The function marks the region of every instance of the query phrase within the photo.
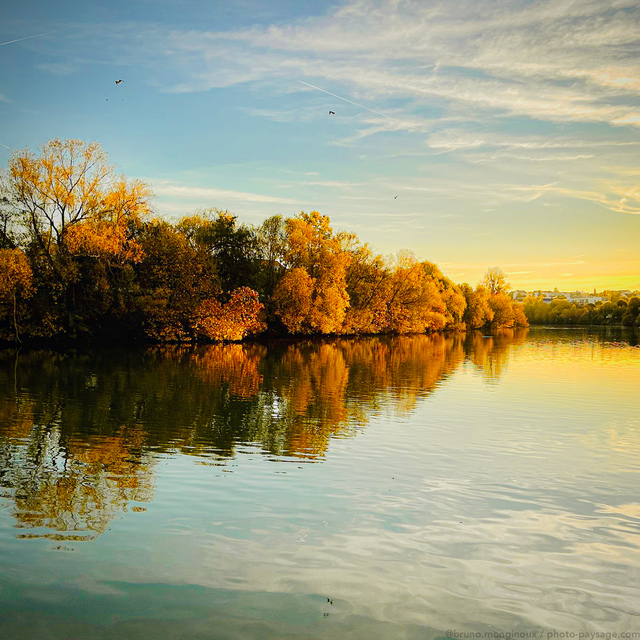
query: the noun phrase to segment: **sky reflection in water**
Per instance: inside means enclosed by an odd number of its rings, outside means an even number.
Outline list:
[[[142,350],[129,352],[3,354],[0,377],[0,632],[3,637],[100,638],[126,637],[201,638],[433,638],[454,631],[637,631],[640,597],[640,400],[640,350],[631,336],[536,330],[521,334],[381,338]]]

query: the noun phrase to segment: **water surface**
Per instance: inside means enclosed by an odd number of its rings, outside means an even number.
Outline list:
[[[3,353],[0,357],[0,638],[124,638],[433,638],[472,632],[548,634],[555,632],[640,633],[640,349],[633,334],[535,329],[522,334],[396,337],[120,351]]]

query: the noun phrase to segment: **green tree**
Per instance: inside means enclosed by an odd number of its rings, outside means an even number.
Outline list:
[[[256,232],[257,250],[259,263],[258,276],[258,290],[267,307],[267,314],[273,311],[271,304],[276,285],[285,272],[287,241],[286,226],[283,218],[279,214],[266,219]]]
[[[162,220],[155,220],[145,225],[139,239],[144,252],[144,258],[136,268],[137,295],[134,300],[134,327],[140,327],[145,337],[159,342],[176,341],[187,341],[193,339],[198,307],[203,300],[220,294],[220,290],[207,255],[197,251],[181,230]]]
[[[252,228],[237,222],[237,217],[225,210],[209,209],[193,216],[184,218],[178,223],[178,228],[196,249],[210,253],[222,292],[228,294],[236,288],[247,286],[255,290],[258,283],[258,241]]]

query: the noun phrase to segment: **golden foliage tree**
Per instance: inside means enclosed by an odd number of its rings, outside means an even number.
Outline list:
[[[142,255],[136,236],[143,219],[148,212],[150,192],[140,181],[128,182],[124,177],[116,175],[100,145],[79,140],[62,140],[54,139],[43,145],[39,155],[25,149],[12,153],[3,189],[3,198],[13,217],[21,221],[40,299],[46,299],[38,331],[51,334],[61,331],[72,331],[95,313],[108,307],[112,279],[123,264],[140,261]],[[99,274],[93,273],[99,263]]]
[[[479,284],[475,291],[466,283],[461,286],[462,292],[466,300],[466,307],[463,318],[468,329],[479,329],[492,321],[495,313],[489,304],[490,293],[488,289]]]
[[[444,276],[437,266],[433,263],[425,261],[422,264],[424,270],[437,287],[445,307],[446,328],[453,329],[461,327],[463,322],[463,316],[467,305],[465,297],[460,287],[448,278]]]
[[[303,212],[298,217],[286,220],[286,249],[285,259],[294,273],[288,278],[286,274],[277,285],[274,295],[277,312],[288,330],[294,333],[337,333],[341,331],[349,301],[346,289],[346,270],[350,260],[349,253],[343,249],[343,237],[333,234],[329,218],[314,211],[308,214]],[[307,296],[297,305],[297,313],[291,314],[286,307],[286,302],[295,302],[294,298],[297,294]]]
[[[314,281],[304,267],[298,267],[287,272],[280,280],[275,290],[273,301],[281,320],[290,333],[306,333],[307,323],[311,311],[314,289]]]
[[[385,329],[387,321],[387,297],[388,289],[387,284],[391,276],[390,269],[381,255],[374,254],[368,245],[361,246],[354,243],[349,249],[351,257],[346,276],[347,292],[349,296],[350,304],[344,322],[343,331],[348,334],[377,333]]]
[[[486,288],[492,296],[493,295],[506,292],[510,286],[506,280],[506,276],[500,267],[495,266],[487,269],[483,278],[480,284]]]
[[[525,313],[523,304],[513,301],[511,302],[514,316],[514,326],[519,327],[525,327],[529,326],[529,322],[527,318]]]
[[[0,302],[11,308],[13,327],[16,342],[20,342],[18,323],[18,305],[20,301],[30,297],[33,292],[33,274],[26,256],[20,249],[0,249]]]
[[[403,251],[398,254],[391,276],[387,284],[387,329],[396,333],[421,333],[427,330],[438,330],[444,328],[446,321],[446,308],[437,288],[425,272],[422,265],[411,252]]]
[[[490,296],[488,301],[490,306],[494,313],[494,316],[492,320],[492,328],[510,328],[514,326],[514,315],[511,298],[504,293],[500,292]]]
[[[13,153],[9,162],[8,198],[12,206],[19,211],[29,234],[54,269],[60,269],[57,261],[63,251],[83,250],[88,252],[117,254],[122,252],[128,240],[127,232],[132,222],[138,222],[148,211],[149,190],[139,180],[129,184],[123,177],[115,175],[114,170],[107,162],[107,157],[99,144],[75,140],[63,140],[55,139],[43,145],[39,157],[26,149]],[[83,224],[84,229],[73,229]]]
[[[211,208],[183,218],[177,225],[149,218],[149,189],[142,183],[116,175],[100,145],[79,140],[53,140],[43,145],[38,155],[26,149],[12,153],[0,190],[0,247],[4,273],[0,275],[0,300],[7,309],[13,303],[13,328],[17,340],[21,301],[31,295],[28,310],[23,313],[23,332],[32,336],[131,335],[163,342],[183,342],[199,338],[236,341],[265,329],[265,319],[276,329],[298,334],[415,333],[469,327],[526,325],[524,310],[508,299],[505,275],[498,267],[490,267],[476,290],[452,283],[432,262],[419,262],[409,251],[387,260],[359,242],[355,234],[333,231],[329,218],[315,211],[287,219],[274,215],[257,228],[242,224],[230,212]],[[638,316],[629,309],[615,308],[612,317],[632,325]]]

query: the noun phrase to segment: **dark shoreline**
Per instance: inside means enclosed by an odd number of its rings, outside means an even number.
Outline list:
[[[528,327],[522,327],[487,329],[449,329],[420,333],[415,332],[400,334],[391,332],[363,334],[322,334],[296,335],[272,333],[266,332],[257,336],[249,336],[240,341],[169,341],[161,342],[129,337],[118,338],[92,337],[71,338],[61,337],[54,339],[28,338],[19,343],[0,340],[0,351],[27,351],[47,350],[57,352],[64,352],[102,350],[172,348],[186,348],[193,349],[215,345],[287,345],[303,343],[331,343],[341,340],[354,340],[378,338],[384,339],[405,336],[423,335],[434,336],[450,336],[455,335],[464,336],[465,340],[475,334],[481,334],[486,337],[499,337],[503,332],[548,331],[581,331],[606,335],[613,334],[634,345],[640,345],[640,332],[639,328],[620,325],[578,325],[532,324]]]

